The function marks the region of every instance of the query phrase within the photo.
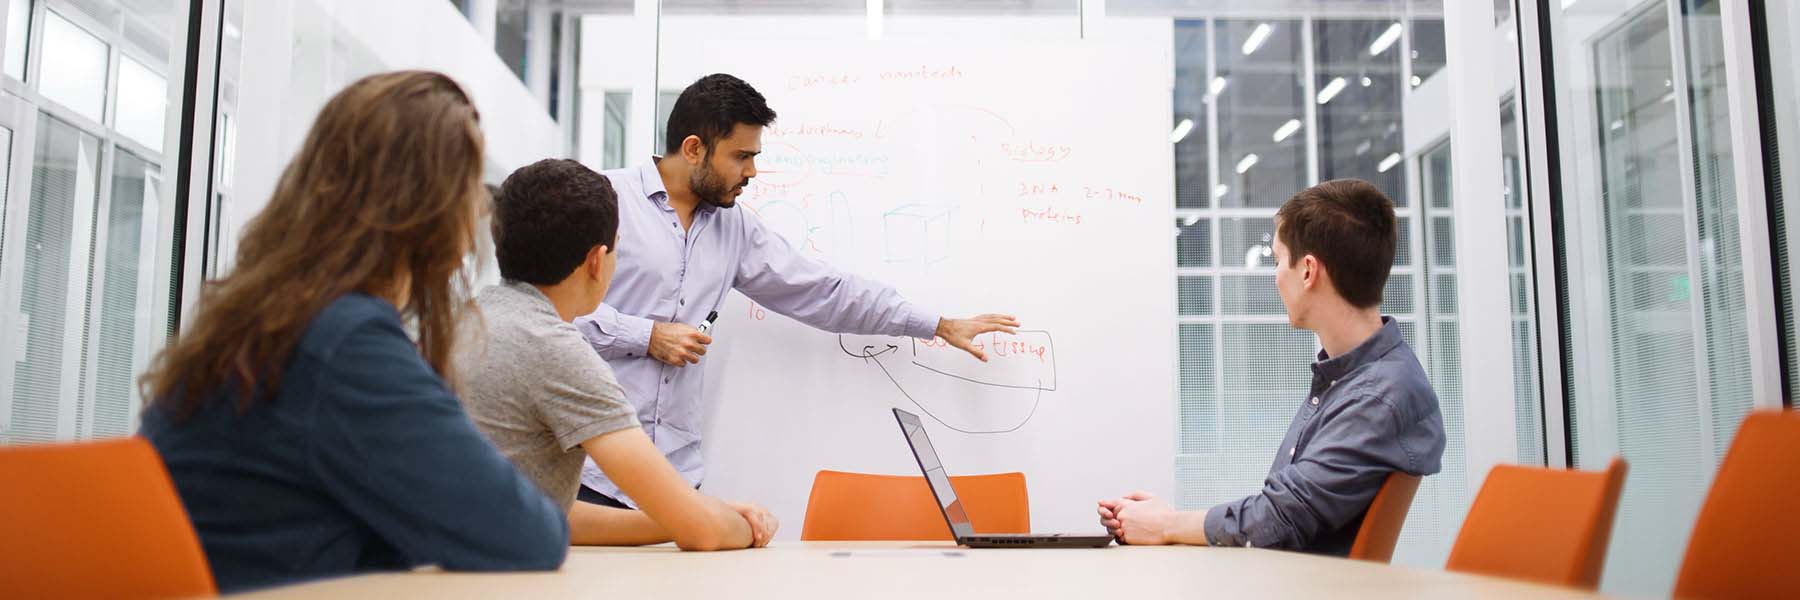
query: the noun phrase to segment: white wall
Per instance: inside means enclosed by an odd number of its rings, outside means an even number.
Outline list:
[[[283,168],[302,143],[318,110],[331,96],[356,79],[375,72],[404,69],[428,69],[444,72],[457,80],[476,102],[487,137],[488,180],[496,182],[518,166],[566,153],[561,131],[540,100],[495,56],[490,32],[486,37],[451,4],[440,0],[384,0],[376,3],[351,0],[258,0],[246,3],[243,26],[243,52],[235,112],[237,127],[233,196],[223,210],[220,258],[228,265],[241,227],[265,205]]]

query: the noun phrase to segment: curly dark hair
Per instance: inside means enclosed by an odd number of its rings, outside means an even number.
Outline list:
[[[678,152],[682,142],[690,135],[698,136],[708,155],[718,140],[728,137],[737,124],[767,126],[776,119],[776,113],[766,105],[765,98],[748,83],[734,76],[720,73],[702,77],[686,88],[677,99],[668,118],[664,153]]]
[[[576,161],[567,159],[545,159],[519,169],[506,178],[494,200],[492,227],[497,260],[502,278],[540,285],[553,285],[561,282],[580,266],[594,246],[603,245],[614,250],[619,223],[617,194],[607,178]]]

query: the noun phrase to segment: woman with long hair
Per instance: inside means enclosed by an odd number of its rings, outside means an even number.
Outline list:
[[[454,394],[450,370],[465,255],[471,250],[487,194],[481,183],[484,144],[477,111],[459,86],[443,74],[412,71],[372,75],[349,86],[326,103],[263,210],[244,230],[233,272],[206,287],[189,324],[157,358],[142,380],[147,406],[140,431],[161,453],[198,533],[221,591],[230,591],[325,576],[435,564],[447,569],[490,570],[555,569],[567,554],[568,528],[559,509],[476,432]]]

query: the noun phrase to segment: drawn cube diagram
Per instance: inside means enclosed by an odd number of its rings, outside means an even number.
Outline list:
[[[884,214],[885,252],[887,262],[894,263],[919,262],[930,264],[946,260],[949,255],[949,229],[953,211],[949,208],[915,204],[904,206]]]

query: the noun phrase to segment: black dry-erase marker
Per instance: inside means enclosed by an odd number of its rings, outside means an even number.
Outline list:
[[[718,312],[716,310],[709,313],[705,320],[698,326],[698,330],[702,333],[710,335],[710,330],[713,324],[716,320],[718,316]]]

